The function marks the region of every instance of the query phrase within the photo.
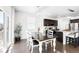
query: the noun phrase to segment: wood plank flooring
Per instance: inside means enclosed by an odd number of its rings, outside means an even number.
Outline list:
[[[14,46],[12,48],[10,53],[30,53],[30,52],[27,46],[26,41],[27,40],[22,40],[14,44]],[[79,47],[74,48],[73,46],[69,45],[68,45],[64,47],[63,48],[63,44],[57,41],[56,44],[56,52],[55,53],[75,53],[79,53]],[[54,53],[53,51],[53,48],[50,47],[50,44],[48,44],[48,47],[46,51],[45,49],[45,45],[43,43],[43,53]],[[39,51],[38,47],[35,47],[33,53],[39,53]]]

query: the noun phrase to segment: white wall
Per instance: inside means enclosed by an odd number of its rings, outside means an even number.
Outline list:
[[[45,22],[43,22],[45,18],[49,18],[45,15],[33,14],[21,12],[20,11],[16,11],[15,14],[15,27],[17,24],[21,24],[22,26],[21,38],[24,39],[26,39],[26,35],[27,31],[33,32],[37,32],[39,27],[42,31],[43,29],[43,23]],[[52,18],[48,17],[51,19],[54,19]]]
[[[27,31],[35,32],[36,30],[35,26],[36,28],[36,23],[35,25],[36,21],[36,17],[34,15],[27,13],[20,12],[16,12],[15,15],[15,27],[17,24],[21,24],[22,27],[21,36],[22,39],[26,39],[26,35]]]
[[[51,19],[54,20],[58,20],[58,28],[62,30],[65,29],[67,29],[69,25],[69,19],[66,17],[61,18],[63,17],[60,18],[53,18],[49,16],[44,15],[34,14],[25,13],[17,11],[15,14],[15,27],[17,23],[18,24],[21,24],[22,26],[22,34],[21,32],[22,36],[21,34],[22,39],[26,39],[26,35],[27,31],[30,31],[37,32],[39,27],[42,31],[44,26],[43,23],[45,22],[43,22],[45,18]]]
[[[16,15],[15,18],[15,27],[17,23],[18,25],[20,23],[22,26],[22,34],[21,32],[22,36],[21,34],[22,38],[22,39],[26,39],[26,32],[29,31],[37,32],[39,27],[42,31],[43,29],[43,22],[45,18],[51,19],[54,20],[58,20],[58,29],[62,30],[69,29],[69,22],[71,18],[79,18],[78,16],[76,17],[67,18],[69,17],[63,17],[53,18],[52,15],[48,16],[50,15],[41,14],[43,13],[39,14],[40,13],[34,14],[26,13],[18,11],[17,11],[15,15]]]
[[[57,19],[58,21],[58,29],[62,30],[69,29],[69,25],[70,19],[66,17],[62,17]]]
[[[75,16],[71,17],[61,17],[57,18],[58,22],[58,29],[62,30],[69,29],[69,24],[71,19],[78,19],[79,17],[79,16]]]

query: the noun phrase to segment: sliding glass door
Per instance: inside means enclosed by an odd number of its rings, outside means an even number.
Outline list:
[[[9,35],[9,15],[8,17],[6,13],[3,13],[4,25],[4,38],[3,42],[4,48],[4,52],[8,49],[9,45],[9,40],[10,42]]]
[[[6,12],[0,11],[0,53],[5,52],[6,52],[7,48],[8,50],[10,40],[9,37],[9,16],[6,15],[8,14],[4,13]]]
[[[4,47],[3,43],[4,45],[3,39],[4,41],[4,20],[3,16],[4,18],[3,13],[4,15],[3,11],[0,10],[0,52],[3,52],[3,45]]]

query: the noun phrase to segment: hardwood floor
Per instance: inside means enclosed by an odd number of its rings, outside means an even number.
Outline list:
[[[63,44],[59,42],[57,42],[56,45],[56,50],[60,52],[61,53],[79,53],[79,46],[77,47],[73,47],[75,46],[69,45],[63,46]]]
[[[22,40],[18,42],[14,44],[14,45],[11,50],[11,53],[30,53],[30,50],[29,52],[28,48],[26,44],[26,40]]]
[[[79,47],[76,47],[76,48],[70,45],[64,46],[63,45],[63,44],[57,41],[56,46],[56,52],[55,53],[74,53],[79,53]],[[16,43],[15,43],[10,52],[13,53],[30,53],[30,52],[26,44],[26,40],[22,40],[20,41]],[[48,47],[46,51],[45,49],[45,45],[43,43],[43,47],[42,45],[43,48],[43,51],[41,52],[46,53],[53,53],[55,52],[53,52],[53,48],[50,47],[50,44],[48,44]],[[39,53],[39,51],[38,47],[35,47],[33,53]]]

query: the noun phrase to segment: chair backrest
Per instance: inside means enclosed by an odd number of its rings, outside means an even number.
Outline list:
[[[33,40],[31,36],[29,39],[30,45],[33,45]]]
[[[32,37],[32,34],[29,32],[27,32],[26,35],[27,39],[30,37]]]
[[[27,39],[30,45],[33,46],[33,44],[32,33],[31,32],[27,32]]]
[[[41,33],[38,34],[38,39],[41,40],[43,40],[43,34]]]
[[[75,38],[79,37],[79,33],[76,33],[75,36]]]
[[[28,33],[26,35],[28,44],[31,43],[29,44],[33,44],[32,40],[32,36],[30,32],[26,32]]]
[[[47,37],[49,38],[53,38],[53,31],[52,30],[48,30]]]
[[[32,34],[33,38],[38,39],[38,33],[37,32],[33,32]]]

